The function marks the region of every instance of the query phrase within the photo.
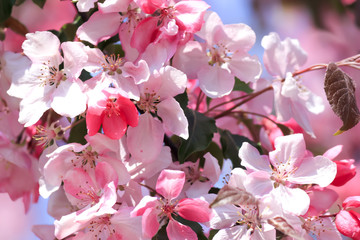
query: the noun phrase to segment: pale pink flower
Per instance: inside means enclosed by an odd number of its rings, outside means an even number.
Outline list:
[[[68,117],[74,117],[84,112],[86,108],[87,97],[83,92],[82,82],[77,78],[80,74],[83,66],[88,59],[86,52],[82,50],[86,48],[82,43],[76,42],[66,42],[61,45],[64,55],[64,70],[59,68],[63,60],[59,50],[60,46],[60,40],[53,34],[47,31],[26,34],[27,39],[23,44],[24,53],[32,62],[30,67],[26,64],[19,67],[26,69],[23,75],[19,76],[13,76],[11,86],[7,94],[23,99],[20,103],[20,109],[19,122],[25,124],[26,127],[35,124],[40,118],[45,111],[51,108],[58,114]]]
[[[186,162],[182,164],[177,164],[173,163],[169,168],[170,169],[180,170],[186,173],[186,179],[183,190],[187,197],[194,198],[202,196],[208,193],[210,189],[219,179],[221,171],[219,164],[217,159],[209,153],[207,153],[203,156],[205,160],[203,169],[200,166],[200,158],[195,163],[191,162]]]
[[[302,226],[303,228],[310,235],[306,235],[305,239],[311,240],[315,238],[319,240],[341,240],[342,238],[334,223],[333,219],[330,217],[324,217],[327,215],[325,215],[321,217],[312,217],[304,218],[303,220],[304,222]]]
[[[274,80],[272,84],[274,91],[275,103],[274,101],[277,119],[281,122],[288,121],[291,117],[294,118],[305,131],[312,136],[315,137],[309,121],[306,115],[308,111],[314,114],[320,114],[324,109],[322,98],[313,93],[301,83],[300,79],[293,77],[292,73],[306,62],[307,56],[304,50],[300,47],[299,40],[287,38],[285,40],[281,41],[277,33],[272,32],[268,35],[263,37],[261,44],[265,50],[263,60],[268,72],[272,75],[280,78],[275,80]]]
[[[336,174],[336,164],[327,158],[322,156],[313,157],[308,155],[302,133],[290,135],[278,137],[275,141],[275,150],[269,153],[269,157],[260,155],[256,148],[245,142],[239,150],[239,156],[242,160],[242,164],[250,172],[257,177],[266,181],[266,178],[272,181],[274,185],[274,189],[270,188],[264,190],[265,192],[276,191],[282,196],[284,210],[291,212],[298,215],[305,214],[309,206],[310,200],[306,192],[299,188],[290,188],[297,184],[317,184],[321,187],[326,187],[332,182]]]
[[[337,193],[333,190],[328,188],[323,188],[316,186],[312,187],[306,191],[310,198],[310,205],[308,210],[305,216],[318,216],[325,213],[326,211],[330,209],[338,198],[339,197]]]
[[[132,208],[124,206],[120,208],[113,214],[102,214],[96,215],[92,218],[87,221],[77,221],[75,214],[70,215],[67,220],[68,225],[64,226],[72,231],[59,231],[60,222],[55,221],[55,236],[60,239],[67,236],[72,233],[76,234],[72,239],[76,240],[97,239],[101,239],[116,240],[120,239],[125,240],[141,239],[141,217],[131,217],[130,215]]]
[[[86,136],[86,138],[89,143],[85,145],[82,145],[78,143],[71,143],[57,148],[48,154],[44,153],[40,159],[40,163],[42,171],[42,176],[40,180],[40,193],[46,199],[50,194],[58,189],[68,171],[75,168],[81,168],[87,171],[92,171],[99,162],[106,162],[111,165],[118,175],[118,184],[125,184],[130,180],[130,176],[125,167],[122,161],[124,160],[121,156],[125,157],[126,155],[122,142],[118,140],[113,140],[100,133],[90,136]]]
[[[150,43],[157,43],[162,40],[169,42],[171,47],[169,59],[172,56],[180,39],[187,37],[180,35],[194,33],[200,30],[203,23],[203,17],[206,11],[210,6],[205,2],[201,0],[177,1],[172,1],[164,0],[159,1],[147,0],[136,0],[135,2],[139,5],[143,12],[153,15],[141,21],[136,28],[131,40],[131,45],[139,51],[139,53],[143,53]]]
[[[267,219],[262,216],[263,209],[260,209],[258,204],[261,200],[261,197],[257,197],[256,203],[243,203],[240,201],[237,203],[218,206],[213,208],[213,216],[210,222],[210,227],[216,229],[220,229],[213,238],[219,240],[232,239],[271,239],[275,239],[275,231],[274,227],[267,223]],[[247,192],[247,194],[251,194],[255,200],[255,196],[252,193],[258,192],[253,187],[253,182],[251,174],[247,175],[243,169],[236,168],[232,170],[228,185],[237,190]]]
[[[33,196],[33,201],[36,202],[38,198],[38,186],[37,182],[39,177],[38,166],[38,161],[25,149],[27,148],[13,142],[6,136],[0,132],[0,193],[8,193],[9,197],[14,201],[20,198],[22,198],[24,204],[25,212],[29,210],[32,194]]]
[[[142,225],[144,237],[149,238],[153,237],[158,231],[160,226],[166,223],[167,219],[169,222],[166,229],[169,239],[197,239],[196,233],[191,228],[180,223],[173,219],[172,215],[175,214],[180,216],[185,219],[202,223],[207,222],[211,219],[211,211],[207,202],[201,199],[192,199],[186,198],[179,201],[175,200],[181,192],[185,181],[185,173],[181,171],[171,170],[163,170],[160,174],[156,186],[157,193],[161,196],[160,200],[156,197],[145,196],[132,212],[132,216],[138,216],[142,215]]]
[[[261,64],[256,56],[250,56],[248,52],[255,43],[255,34],[251,28],[244,24],[236,24],[224,25],[218,15],[214,12],[205,15],[205,23],[198,35],[206,41],[204,44],[196,41],[189,41],[184,46],[179,48],[174,58],[174,66],[185,72],[190,79],[198,79],[201,90],[208,96],[212,98],[218,98],[229,94],[232,90],[235,82],[234,78],[235,76],[245,82],[254,82],[260,77],[261,71]]]
[[[99,9],[99,10],[105,13],[109,12],[114,13],[126,11],[128,6],[132,0],[107,0],[100,2],[97,3],[98,0],[78,0],[76,5],[80,13],[81,12],[88,12],[90,9],[95,7],[96,2]]]
[[[129,127],[127,137],[127,144],[129,151],[135,159],[141,160],[145,162],[149,162],[154,159],[161,151],[163,143],[163,137],[166,130],[185,139],[187,139],[189,135],[188,130],[188,121],[179,103],[173,97],[184,92],[185,91],[187,79],[184,73],[170,66],[168,66],[153,72],[148,81],[139,85],[140,91],[140,99],[137,103],[138,107],[145,112],[139,118],[139,123],[137,127]],[[162,119],[162,122],[150,114],[153,113],[157,115]]]
[[[143,60],[136,61],[136,64],[129,62],[122,58],[113,54],[109,56],[103,54],[99,49],[95,48],[88,51],[88,54],[91,55],[91,61],[90,58],[85,69],[92,73],[96,74],[98,75],[87,82],[90,88],[94,89],[99,88],[103,85],[107,87],[110,85],[115,88],[117,88],[124,92],[130,98],[135,100],[139,100],[140,95],[138,85],[148,80],[150,73],[147,63]]]
[[[112,208],[115,204],[117,199],[116,186],[118,181],[116,172],[114,170],[110,165],[105,162],[101,162],[96,165],[96,168],[91,171],[86,172],[81,168],[75,168],[67,172],[64,178],[64,189],[67,196],[72,205],[77,206],[78,210],[77,212],[66,215],[55,221],[55,236],[60,239],[65,237],[79,230],[86,223],[93,218],[106,214],[113,214],[117,211]],[[71,223],[75,223],[71,226],[70,226]]]
[[[119,139],[125,134],[128,125],[133,127],[137,126],[138,122],[138,112],[135,106],[131,101],[131,100],[121,95],[116,89],[112,88],[108,88],[101,91],[91,91],[91,97],[89,98],[88,107],[86,118],[87,127],[89,136],[93,136],[99,131],[101,126],[104,134],[112,139]]]

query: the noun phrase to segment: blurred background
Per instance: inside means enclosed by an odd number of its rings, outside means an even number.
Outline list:
[[[256,44],[250,53],[262,59],[263,50],[260,44],[262,37],[272,32],[277,32],[283,40],[287,37],[298,39],[302,47],[308,54],[308,61],[303,67],[307,67],[313,64],[334,62],[360,53],[360,1],[347,0],[223,0],[205,0],[212,6],[210,10],[217,12],[220,16],[224,24],[237,23],[244,23],[248,25],[255,31],[257,38]],[[303,84],[325,99],[325,112],[317,116],[309,116],[317,139],[306,136],[307,147],[316,154],[322,154],[329,148],[340,144],[344,146],[343,152],[336,160],[352,158],[356,160],[360,160],[360,125],[338,136],[332,136],[342,125],[341,121],[335,116],[326,100],[323,88],[325,70],[318,70],[301,76]],[[37,239],[31,232],[31,226],[35,224],[53,224],[53,219],[46,214],[47,201],[41,198],[37,204],[31,206],[28,214],[24,215],[24,208],[21,200],[12,202],[6,194],[0,194],[0,240],[28,240]],[[29,31],[55,29],[59,29],[63,24],[73,21],[76,11],[70,1],[47,0],[43,10],[36,6],[32,0],[26,0],[24,4],[13,8],[13,17],[18,19],[28,27]],[[359,177],[356,177],[340,189],[334,188],[340,195],[342,200],[349,195],[360,195],[360,188],[358,187]],[[15,41],[21,41],[25,38],[7,29],[6,31],[5,46],[8,50],[21,51]],[[360,85],[360,72],[349,68],[342,69],[354,79],[358,86]],[[271,93],[264,98],[270,110],[272,106]],[[264,68],[264,78],[270,77]],[[355,93],[359,99],[359,90]]]

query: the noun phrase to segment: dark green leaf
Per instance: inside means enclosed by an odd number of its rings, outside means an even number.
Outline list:
[[[233,90],[234,91],[241,91],[247,93],[248,93],[248,94],[253,92],[253,89],[248,86],[250,85],[242,81],[236,77],[235,78],[235,84]]]
[[[32,0],[34,4],[35,4],[41,8],[41,10],[44,6],[46,2],[46,0]]]
[[[0,41],[4,41],[6,36],[5,33],[5,29],[1,27],[0,28]]]
[[[164,224],[157,233],[152,239],[153,240],[168,240],[168,238],[166,230],[167,224]]]
[[[212,98],[208,97],[206,97],[206,102],[208,109],[210,105],[210,104],[212,100]]]
[[[82,122],[76,125],[71,129],[70,134],[68,141],[70,143],[74,142],[84,144],[88,143],[87,142],[84,137],[87,133],[86,123],[85,119],[75,120],[77,121],[82,121]]]
[[[112,43],[108,45],[104,48],[103,52],[105,52],[103,53],[109,56],[113,54],[116,56],[119,56],[121,58],[125,56],[125,53],[123,49],[122,48],[121,44],[117,43]]]
[[[330,63],[327,68],[325,77],[324,88],[327,98],[331,107],[333,111],[342,121],[344,125],[333,135],[337,135],[343,132],[348,130],[357,125],[360,120],[360,112],[357,106],[355,94],[355,85],[353,80],[334,63]]]
[[[61,42],[72,41],[75,39],[77,29],[83,22],[80,16],[77,16],[73,23],[70,23],[63,25],[59,32],[58,36]]]
[[[234,168],[237,167],[242,167],[241,165],[241,161],[238,155],[239,150],[243,142],[248,142],[253,145],[253,146],[259,148],[256,144],[246,137],[238,135],[233,134],[227,130],[218,129],[218,130],[220,134],[220,140],[223,151],[223,154],[224,158],[229,158],[232,162]]]
[[[79,80],[85,81],[91,78],[92,78],[91,74],[85,70],[83,69],[79,77],[81,79]]]
[[[174,219],[179,222],[183,224],[188,226],[196,233],[199,240],[207,240],[208,238],[204,235],[203,230],[200,224],[196,222],[188,220],[185,219],[178,215],[173,215]]]
[[[284,136],[289,135],[294,133],[293,130],[285,125],[278,123],[276,124],[279,129],[281,130]]]
[[[106,40],[99,43],[98,44],[98,48],[103,51],[106,47],[107,46],[110,44],[115,43],[120,41],[119,38],[118,34],[117,34],[112,37]]]
[[[6,19],[10,17],[12,10],[13,5],[15,4],[15,0],[0,0],[0,23],[5,21]]]
[[[187,108],[188,102],[188,96],[186,91],[183,92],[185,93],[179,94],[176,96],[175,95],[175,100],[179,103],[182,109],[185,110]]]
[[[25,0],[16,0],[14,4],[15,6],[19,6],[25,2]]]
[[[212,141],[213,135],[217,130],[214,119],[208,117],[196,111],[188,109],[184,111],[189,123],[189,137],[187,140],[183,140],[179,148],[178,155],[178,159],[180,163],[184,163],[187,158],[193,153],[199,151],[205,150],[209,145]]]
[[[212,229],[211,231],[210,229],[209,238],[207,239],[212,240],[215,235],[219,230],[215,229]]]
[[[209,145],[208,148],[204,151],[208,152],[218,160],[218,163],[220,167],[221,169],[223,165],[223,160],[224,158],[222,150],[218,145],[218,144],[212,141]]]

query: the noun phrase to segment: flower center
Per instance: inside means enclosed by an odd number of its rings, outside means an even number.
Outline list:
[[[212,66],[216,64],[217,64],[220,66],[227,62],[227,61],[231,60],[231,57],[233,53],[224,45],[220,43],[218,44],[216,44],[212,47],[208,49],[207,50],[207,55],[208,55],[210,59],[208,63]]]
[[[43,67],[41,68],[40,69],[40,76],[38,77],[41,81],[41,86],[46,86],[46,85],[58,87],[61,82],[66,80],[67,78],[66,74],[63,70],[59,70],[58,67],[50,65],[50,61],[46,62],[43,63]]]
[[[139,101],[138,101],[137,105],[141,110],[151,112],[156,112],[157,110],[156,104],[160,103],[160,96],[159,96],[153,91],[150,93],[148,93],[148,92],[141,96]],[[146,90],[148,90],[147,88]]]
[[[86,149],[81,152],[76,153],[75,151],[74,153],[76,157],[74,158],[76,159],[72,159],[71,162],[72,163],[74,167],[82,167],[86,172],[86,168],[94,168],[96,164],[96,159],[98,158],[98,154],[96,151],[92,151],[92,147],[90,146],[89,145]]]
[[[103,66],[103,71],[110,75],[121,74],[122,72],[123,71],[119,68],[122,66],[122,58],[120,58],[120,55],[111,54],[110,56],[106,55],[104,57],[104,62],[101,63],[102,68]]]
[[[108,100],[107,98],[106,109],[104,110],[104,114],[108,117],[110,117],[114,115],[119,116],[121,113],[121,111],[118,104],[117,103],[117,98],[109,98]]]

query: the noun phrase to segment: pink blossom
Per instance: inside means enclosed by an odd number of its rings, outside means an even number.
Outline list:
[[[101,162],[106,162],[111,165],[118,175],[118,184],[125,184],[130,180],[130,176],[125,167],[122,161],[126,160],[126,153],[122,142],[115,140],[109,138],[102,134],[98,133],[93,136],[86,136],[86,140],[90,143],[82,145],[78,143],[71,143],[49,151],[46,148],[47,153],[44,153],[40,160],[42,172],[42,176],[40,180],[40,193],[45,198],[49,197],[50,194],[58,189],[68,171],[75,168],[81,168],[87,171],[92,171],[97,164]]]
[[[208,222],[211,217],[211,211],[207,202],[201,199],[192,199],[186,198],[179,201],[175,200],[181,192],[185,181],[185,173],[181,171],[171,170],[163,170],[160,174],[156,186],[156,193],[163,197],[159,199],[155,197],[145,196],[135,208],[132,213],[133,216],[138,216],[142,215],[142,224],[144,236],[150,238],[156,234],[160,226],[166,223],[164,220],[169,220],[168,225],[166,229],[169,239],[190,239],[197,239],[196,234],[191,229],[191,228],[180,223],[175,220],[172,215],[177,214],[188,220],[200,222]]]
[[[95,135],[99,130],[101,125],[105,135],[113,139],[119,139],[125,134],[128,125],[133,127],[137,126],[138,122],[138,113],[136,108],[134,104],[128,98],[124,97],[114,89],[109,88],[96,93],[97,95],[93,92],[94,95],[89,99],[88,108],[86,117],[86,121],[88,130],[88,134],[91,136]]]
[[[38,186],[37,182],[39,177],[38,164],[36,160],[24,147],[12,142],[0,132],[0,192],[4,193],[8,193],[9,197],[14,201],[22,197],[26,213],[29,209],[32,196],[34,202],[37,202],[39,196],[38,191]]]
[[[60,65],[63,60],[59,50],[60,46],[60,41],[54,34],[45,31],[26,34],[27,39],[23,44],[24,54],[32,61],[31,66],[25,61],[18,67],[25,69],[23,75],[17,75],[13,76],[11,86],[7,93],[11,96],[21,98],[20,109],[19,122],[25,124],[26,127],[34,124],[38,121],[45,111],[51,108],[58,114],[69,117],[74,117],[84,112],[86,108],[86,96],[83,91],[83,84],[78,78],[84,65],[88,59],[86,52],[81,50],[87,47],[80,43],[70,42],[66,42],[61,45],[64,55],[64,69],[60,69]],[[73,54],[77,55],[75,58]]]
[[[256,149],[248,143],[244,142],[239,151],[239,156],[242,160],[242,164],[246,167],[249,172],[253,172],[257,178],[265,179],[267,178],[274,182],[274,189],[268,188],[265,192],[276,191],[282,196],[283,204],[283,208],[287,211],[300,215],[304,214],[308,209],[310,201],[309,197],[302,189],[296,188],[291,188],[292,184],[317,184],[321,187],[326,187],[332,182],[336,174],[336,164],[327,158],[322,156],[313,157],[308,155],[305,147],[305,143],[302,134],[292,134],[294,135],[282,136],[275,139],[275,150],[269,153],[269,157],[260,155]]]
[[[116,189],[115,187],[117,183],[117,175],[110,165],[104,162],[102,162],[97,164],[95,170],[86,172],[81,168],[75,168],[67,172],[64,178],[64,189],[70,202],[74,205],[78,207],[79,211],[74,214],[72,213],[64,216],[59,220],[55,222],[55,236],[61,239],[82,228],[84,224],[93,218],[99,216],[106,214],[113,214],[117,211],[112,208],[116,202],[117,198]],[[76,223],[70,228],[69,226],[72,222]]]
[[[314,114],[319,114],[325,109],[321,98],[313,93],[301,83],[300,79],[293,77],[292,73],[305,63],[307,56],[304,50],[300,47],[299,40],[287,38],[285,40],[281,41],[277,33],[273,32],[263,38],[261,43],[265,50],[264,57],[263,57],[265,66],[270,74],[279,78],[274,80],[272,85],[274,90],[275,100],[275,108],[277,119],[281,122],[288,121],[291,117],[295,119],[302,128],[309,134],[314,137],[315,137],[306,113],[308,111]]]
[[[131,45],[141,53],[145,51],[147,47],[150,43],[158,43],[161,39],[173,44],[172,48],[176,48],[181,34],[188,33],[192,34],[200,30],[203,23],[203,17],[206,11],[210,6],[203,1],[199,0],[180,1],[176,3],[172,1],[137,0],[136,2],[145,13],[152,14],[152,16],[141,21],[135,30],[131,40]]]
[[[247,52],[251,49],[255,42],[255,34],[251,28],[244,24],[237,24],[223,25],[218,15],[214,12],[205,15],[205,23],[198,35],[206,41],[206,43],[202,43],[195,41],[190,41],[178,49],[177,53],[174,58],[174,66],[185,72],[190,79],[198,79],[201,90],[208,96],[212,98],[218,98],[229,94],[232,90],[235,82],[234,78],[235,76],[246,82],[255,82],[260,76],[262,69],[257,57],[250,56]]]

